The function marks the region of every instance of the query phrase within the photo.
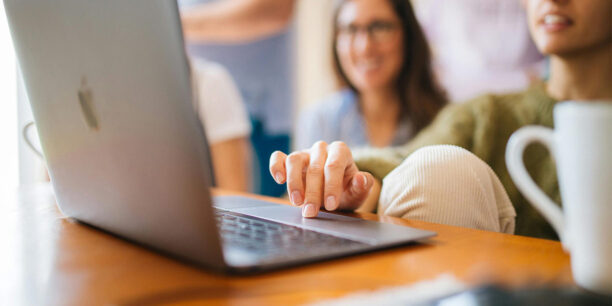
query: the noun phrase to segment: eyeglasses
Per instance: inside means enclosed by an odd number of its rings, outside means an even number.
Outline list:
[[[395,33],[399,26],[395,23],[384,21],[375,21],[367,25],[362,26],[353,24],[345,25],[340,25],[338,29],[338,39],[347,39],[352,42],[359,33],[362,32],[366,33],[374,42],[378,43],[382,43],[388,41],[393,38]]]

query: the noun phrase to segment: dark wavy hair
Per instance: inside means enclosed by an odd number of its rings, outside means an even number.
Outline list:
[[[445,91],[439,86],[433,72],[431,54],[426,38],[416,18],[409,0],[384,0],[389,2],[401,22],[404,46],[404,58],[403,65],[399,73],[396,86],[401,102],[400,108],[401,114],[398,120],[408,117],[417,132],[429,124],[440,110],[448,103]],[[333,40],[332,44],[333,66],[339,85],[347,86],[359,95],[359,92],[350,81],[342,69],[336,52],[337,46],[338,25],[337,20],[340,10],[344,4],[351,0],[340,0],[335,3],[333,26]]]

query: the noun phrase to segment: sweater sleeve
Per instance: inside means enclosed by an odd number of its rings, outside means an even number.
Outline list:
[[[491,100],[490,96],[484,96],[462,104],[453,104],[448,106],[442,110],[430,125],[421,131],[409,142],[403,146],[383,148],[362,148],[354,150],[353,154],[356,164],[360,170],[369,172],[374,175],[377,179],[381,180],[396,167],[400,165],[405,158],[418,149],[426,146],[444,144],[455,145],[466,149],[472,151],[478,133],[477,128],[478,124],[477,120],[482,120],[482,108],[486,109],[490,104]]]

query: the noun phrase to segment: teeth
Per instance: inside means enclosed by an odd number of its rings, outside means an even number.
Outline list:
[[[544,16],[544,24],[555,24],[566,23],[568,22],[567,18],[564,17],[559,15],[551,14],[549,14]]]

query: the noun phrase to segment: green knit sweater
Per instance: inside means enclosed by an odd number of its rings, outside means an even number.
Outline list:
[[[462,147],[472,152],[488,164],[497,175],[505,188],[517,212],[515,234],[546,238],[559,239],[552,228],[526,199],[520,194],[508,173],[505,162],[505,149],[510,135],[519,128],[528,125],[554,126],[552,112],[556,101],[547,95],[544,84],[538,83],[522,93],[499,95],[486,95],[462,104],[449,105],[441,111],[434,121],[411,141],[404,146],[380,149],[368,148],[355,150],[354,155],[357,165],[361,170],[370,172],[377,178],[381,180],[415,150],[428,145],[449,144]],[[535,144],[528,147],[524,155],[525,166],[536,183],[556,202],[561,202],[554,162],[546,149],[542,145]]]

